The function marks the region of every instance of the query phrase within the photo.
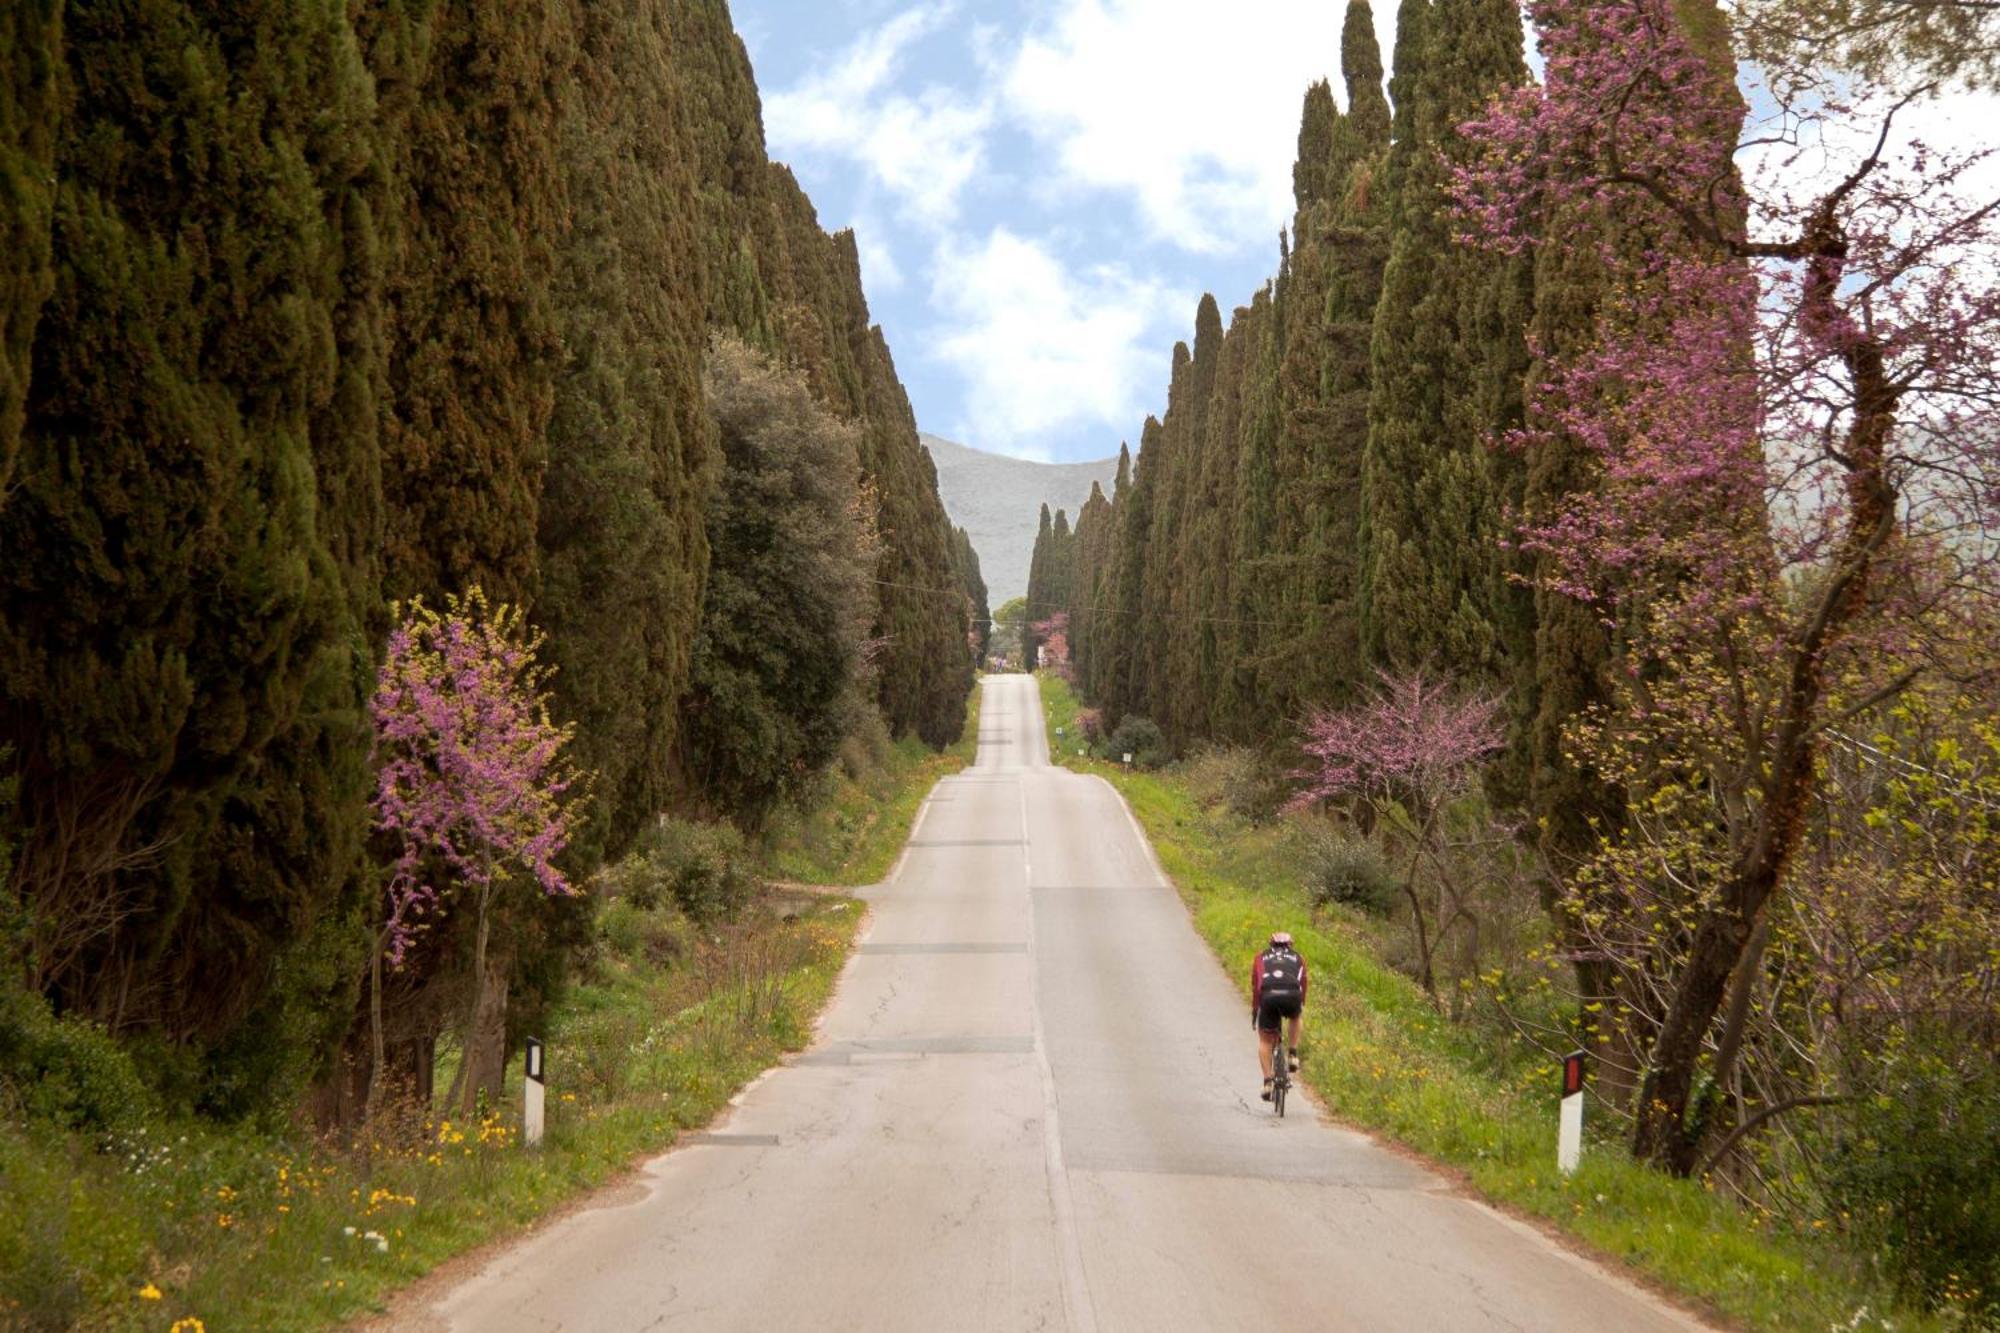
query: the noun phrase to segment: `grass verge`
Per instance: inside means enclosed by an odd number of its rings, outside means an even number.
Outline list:
[[[1171,772],[1135,772],[1077,755],[1073,743],[1056,757],[1065,767],[1106,777],[1124,795],[1189,908],[1197,928],[1233,976],[1275,928],[1292,932],[1318,980],[1305,1032],[1305,1079],[1336,1116],[1397,1141],[1460,1174],[1481,1196],[1518,1212],[1542,1219],[1670,1291],[1741,1325],[1762,1329],[1923,1329],[1954,1327],[1898,1307],[1855,1256],[1832,1238],[1800,1233],[1752,1214],[1698,1181],[1675,1180],[1631,1162],[1615,1142],[1588,1143],[1581,1168],[1567,1179],[1555,1170],[1556,1071],[1484,1048],[1485,1034],[1442,1020],[1413,981],[1381,962],[1367,924],[1338,909],[1315,917],[1298,888],[1295,841],[1279,823],[1253,827],[1204,809]],[[1078,702],[1064,681],[1043,674],[1041,687],[1047,724],[1075,737]],[[1495,1071],[1525,1066],[1525,1077],[1509,1078]]]
[[[828,791],[809,811],[785,810],[776,815],[761,848],[769,873],[776,879],[811,885],[866,886],[883,880],[902,848],[917,811],[937,780],[961,770],[974,760],[982,692],[976,685],[969,698],[966,726],[958,743],[936,752],[914,737],[853,748],[831,772]]]
[[[785,1051],[801,1048],[845,958],[860,911],[849,899],[826,898],[795,906],[788,919],[770,907],[719,933],[694,931],[676,917],[636,923],[626,913],[616,942],[600,934],[595,959],[567,995],[550,1033],[548,1133],[539,1151],[519,1145],[516,1083],[498,1111],[470,1121],[413,1114],[367,1143],[340,1150],[300,1134],[157,1118],[102,1141],[4,1119],[0,1128],[0,1327],[162,1330],[319,1329],[377,1309],[387,1292],[470,1248],[518,1229],[712,1118],[728,1097]]]

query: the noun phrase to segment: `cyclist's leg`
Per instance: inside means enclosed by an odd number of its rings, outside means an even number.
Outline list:
[[[1258,1033],[1260,1070],[1263,1078],[1267,1083],[1273,1078],[1274,1050],[1278,1035],[1278,1029],[1276,1025],[1266,1028],[1260,1022]]]
[[[1303,1004],[1289,1017],[1288,1047],[1292,1054],[1292,1062],[1295,1066],[1298,1062],[1297,1055],[1301,1037],[1303,1008]]]

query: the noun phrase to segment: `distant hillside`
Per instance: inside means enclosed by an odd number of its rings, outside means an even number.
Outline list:
[[[988,453],[924,433],[920,437],[935,462],[939,492],[952,522],[967,529],[977,553],[992,607],[1025,594],[1040,505],[1047,502],[1051,510],[1066,509],[1073,523],[1096,480],[1109,497],[1116,474],[1116,457],[1076,464],[1046,464]]]

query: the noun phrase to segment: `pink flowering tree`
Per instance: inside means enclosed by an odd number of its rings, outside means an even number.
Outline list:
[[[1593,334],[1559,353],[1547,347],[1516,448],[1580,447],[1593,462],[1593,481],[1524,516],[1520,537],[1546,589],[1597,609],[1624,653],[1608,705],[1577,721],[1571,739],[1632,802],[1633,824],[1572,881],[1596,913],[1678,884],[1671,911],[1651,903],[1654,929],[1605,928],[1628,966],[1661,980],[1643,1058],[1632,1151],[1680,1174],[1696,1166],[1707,1130],[1695,1088],[1724,1081],[1734,1044],[1717,1024],[1735,977],[1742,989],[1823,780],[1819,749],[1828,731],[1937,673],[1977,669],[1976,623],[1993,596],[2000,497],[2000,269],[1995,200],[1968,192],[1990,150],[1947,155],[1900,134],[1897,118],[1916,94],[1843,99],[1829,86],[1739,143],[1744,104],[1727,67],[1689,42],[1668,0],[1538,0],[1531,8],[1547,62],[1545,83],[1511,93],[1465,130],[1487,150],[1457,182],[1472,239],[1507,250],[1589,246],[1608,283]],[[1611,214],[1650,219],[1656,244],[1613,244],[1601,230],[1550,221]]]
[[[1459,693],[1420,671],[1382,676],[1379,691],[1369,703],[1344,711],[1319,710],[1309,715],[1300,740],[1309,765],[1298,774],[1302,788],[1290,804],[1294,810],[1340,800],[1361,804],[1378,833],[1394,833],[1407,845],[1401,887],[1410,907],[1419,958],[1419,980],[1434,1003],[1441,1005],[1433,961],[1443,939],[1455,928],[1462,928],[1470,950],[1476,953],[1478,925],[1465,872],[1454,853],[1492,840],[1451,829],[1452,806],[1477,791],[1483,766],[1505,741],[1498,701],[1488,695]],[[1420,873],[1427,864],[1433,896],[1428,900],[1420,885]]]
[[[1056,613],[1044,620],[1034,623],[1031,628],[1037,648],[1036,653],[1037,665],[1050,670],[1066,681],[1073,681],[1069,643],[1069,612]]]
[[[550,721],[544,689],[551,669],[535,661],[540,642],[518,607],[490,607],[477,586],[438,612],[418,599],[399,607],[371,705],[378,776],[373,806],[378,828],[395,839],[401,851],[390,870],[375,987],[376,1068],[381,1069],[380,959],[400,967],[414,938],[466,897],[475,911],[471,989],[465,1024],[465,1057],[449,1098],[470,1108],[480,1089],[497,1081],[498,1065],[504,1058],[504,976],[489,978],[490,935],[496,896],[516,887],[563,897],[577,891],[555,862],[572,836],[582,803],[568,799],[580,778],[563,756],[572,731]]]

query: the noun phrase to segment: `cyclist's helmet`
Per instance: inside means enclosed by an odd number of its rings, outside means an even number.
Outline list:
[[[1281,930],[1272,932],[1269,943],[1272,948],[1288,948],[1292,946],[1293,942],[1292,936],[1286,931]]]

